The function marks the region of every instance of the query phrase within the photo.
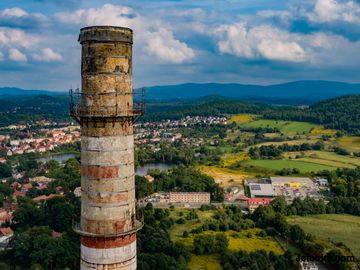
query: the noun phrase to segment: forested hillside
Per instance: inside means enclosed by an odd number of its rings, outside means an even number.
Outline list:
[[[2,96],[0,100],[0,127],[20,122],[27,123],[31,121],[41,120],[46,119],[50,120],[59,121],[70,120],[69,113],[69,100],[68,96],[59,96],[39,95],[34,96]]]
[[[324,124],[327,128],[341,130],[349,133],[356,134],[360,134],[360,95],[352,95],[350,96],[344,96],[320,102],[305,110],[290,108],[281,108],[264,115],[265,118],[283,120],[306,121],[312,122],[320,124]]]

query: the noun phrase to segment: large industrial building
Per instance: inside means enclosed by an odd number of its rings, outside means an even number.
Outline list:
[[[136,270],[136,233],[142,226],[142,221],[137,220],[136,209],[134,171],[134,148],[133,123],[144,111],[143,102],[135,103],[132,82],[132,54],[133,34],[131,29],[119,27],[98,26],[82,28],[79,37],[79,41],[82,46],[82,60],[81,64],[82,78],[82,91],[71,91],[71,102],[70,109],[71,115],[81,124],[81,222],[74,226],[75,231],[81,235],[81,270]]]
[[[203,204],[209,204],[210,202],[210,193],[208,192],[170,192],[169,201],[171,203],[187,203],[192,204],[190,203]]]
[[[252,198],[271,198],[275,196],[275,192],[272,185],[268,183],[248,183],[249,188],[250,192]]]
[[[322,197],[319,191],[319,187],[320,183],[316,183],[309,178],[303,177],[271,177],[268,179],[254,180],[251,182],[246,181],[245,183],[249,188],[250,198],[272,198],[278,196],[284,196],[288,203],[290,203],[296,198],[303,199],[307,197],[318,199]],[[327,182],[325,178],[321,182],[323,186],[326,186]]]

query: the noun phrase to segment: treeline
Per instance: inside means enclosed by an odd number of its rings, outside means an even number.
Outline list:
[[[291,145],[287,144],[277,145],[265,145],[258,147],[251,147],[248,152],[249,156],[253,159],[269,159],[280,158],[283,153],[286,152],[296,152],[303,151],[316,150],[320,150],[324,149],[324,143],[321,141],[316,142],[318,143],[313,144],[305,143],[298,145]]]
[[[144,177],[136,176],[136,197],[140,199],[159,191],[172,191],[195,192],[211,192],[211,200],[222,202],[224,199],[224,192],[222,188],[216,183],[212,177],[206,175],[195,169],[191,167],[178,166],[174,168],[167,172],[162,172],[156,169],[149,172],[155,179],[152,183],[148,182]]]
[[[304,110],[291,108],[283,108],[264,114],[264,117],[270,119],[300,121],[306,121],[325,125],[326,128],[346,131],[352,134],[360,134],[360,95],[352,95],[350,96],[345,96],[332,99],[317,103],[309,108]]]
[[[329,198],[327,202],[323,200],[317,200],[308,197],[302,200],[296,197],[290,205],[286,204],[285,198],[281,196],[276,198],[271,202],[272,207],[276,213],[280,213],[288,216],[291,215],[297,215],[304,216],[308,215],[325,214],[347,214],[360,216],[360,198],[352,197],[337,197]]]

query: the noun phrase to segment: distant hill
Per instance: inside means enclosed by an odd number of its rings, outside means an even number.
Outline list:
[[[325,81],[298,81],[294,82],[265,86],[237,84],[205,83],[201,84],[189,83],[176,85],[152,86],[147,88],[145,98],[148,100],[170,100],[193,99],[215,95],[220,95],[228,98],[239,99],[247,101],[277,104],[290,104],[294,105],[301,104],[312,104],[327,99],[345,95],[360,94],[360,84],[355,84],[339,82]],[[0,89],[0,96],[9,95],[9,96],[32,95],[67,95],[67,92],[59,92],[40,90],[26,90],[17,88],[5,87]]]
[[[0,96],[5,96],[3,95],[12,96],[24,96],[43,95],[52,95],[50,96],[57,95],[67,95],[67,92],[60,92],[44,90],[27,90],[19,88],[11,87],[0,87]]]
[[[277,99],[284,100],[284,103],[290,103],[285,101],[299,100],[299,99],[305,103],[313,103],[317,101],[344,95],[356,94],[360,94],[360,84],[353,84],[340,82],[322,81],[299,81],[287,83],[265,86],[254,85],[232,84],[206,83],[208,84],[194,84],[190,83],[186,84],[147,87],[146,98],[151,99],[188,99],[197,98],[210,95],[221,95],[226,97],[237,98],[248,100],[258,100],[271,99],[275,100]]]

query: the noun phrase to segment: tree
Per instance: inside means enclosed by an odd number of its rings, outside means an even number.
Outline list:
[[[10,166],[11,165],[9,165],[5,163],[0,163],[0,178],[4,178],[11,177],[12,175],[12,170]]]
[[[287,208],[287,204],[284,196],[277,196],[271,203],[271,205],[275,212],[279,213],[284,214]]]
[[[298,225],[292,225],[290,228],[289,232],[289,236],[292,241],[297,242],[301,242],[305,239],[306,235],[302,228]]]
[[[198,235],[194,238],[193,242],[194,248],[194,252],[199,255],[206,254],[221,253],[226,251],[228,245],[228,241],[227,237],[223,234],[218,234],[214,235]]]

